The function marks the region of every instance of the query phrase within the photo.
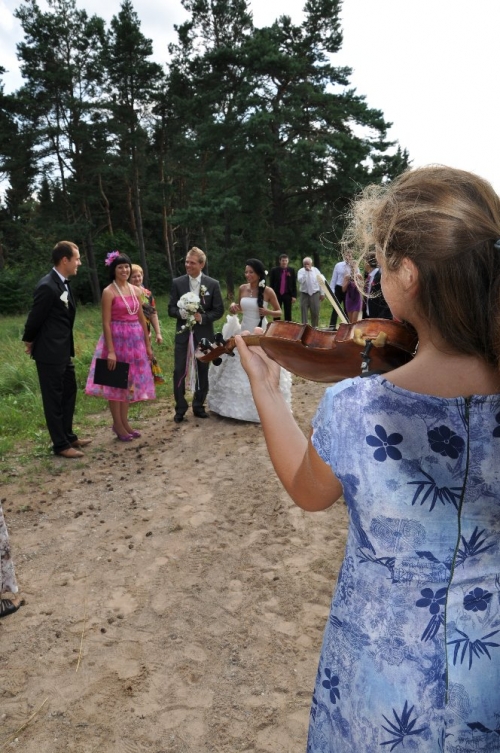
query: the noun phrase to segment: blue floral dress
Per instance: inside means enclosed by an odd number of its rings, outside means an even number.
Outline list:
[[[350,521],[346,551],[326,628],[311,709],[308,753],[371,753],[394,750],[415,753],[470,753],[500,751],[500,396],[445,399],[409,392],[379,377],[347,380],[327,390],[313,421],[313,445],[343,485]]]

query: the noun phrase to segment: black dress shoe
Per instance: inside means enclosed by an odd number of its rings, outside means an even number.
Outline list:
[[[204,418],[209,418],[209,414],[203,409],[197,411],[193,411],[194,415],[199,418],[206,419]]]
[[[174,417],[174,422],[178,424],[182,422],[184,419],[184,415],[182,414],[178,414],[176,413]]]
[[[7,599],[0,599],[0,618],[4,617],[15,612],[19,607],[19,605],[14,604],[11,600]]]

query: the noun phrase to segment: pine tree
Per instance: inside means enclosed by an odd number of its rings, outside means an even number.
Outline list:
[[[102,60],[102,48],[104,37],[104,22],[96,16],[89,18],[86,12],[76,8],[75,0],[49,0],[49,12],[42,12],[35,0],[25,0],[24,5],[17,9],[15,14],[21,23],[26,38],[18,46],[21,70],[25,83],[18,96],[29,108],[32,125],[36,129],[39,147],[37,154],[40,172],[59,182],[65,199],[61,209],[66,215],[66,222],[76,236],[83,236],[94,302],[99,300],[100,292],[93,247],[93,233],[95,226],[91,208],[92,201],[97,190],[97,180],[91,169],[96,161],[93,154],[93,135],[99,124],[99,106],[103,73]]]
[[[144,177],[141,170],[147,155],[151,129],[148,124],[152,117],[152,109],[157,97],[163,78],[161,66],[149,60],[153,52],[152,41],[144,36],[140,29],[140,22],[130,0],[123,0],[120,11],[111,21],[111,29],[107,37],[105,60],[106,70],[106,87],[111,118],[109,125],[114,139],[112,149],[116,156],[115,171],[122,175],[127,188],[131,211],[131,224],[137,239],[146,284],[148,284],[148,266],[144,239],[141,194],[141,187]]]

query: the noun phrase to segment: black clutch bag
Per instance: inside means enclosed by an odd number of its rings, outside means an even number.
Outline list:
[[[97,358],[95,363],[94,384],[113,387],[123,389],[127,389],[128,385],[129,363],[116,361],[116,368],[113,370],[108,369],[107,364],[107,359],[103,359]]]

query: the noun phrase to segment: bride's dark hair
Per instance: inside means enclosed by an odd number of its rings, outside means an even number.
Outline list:
[[[266,271],[264,265],[260,260],[254,258],[246,260],[246,266],[250,266],[259,277],[259,282],[264,281],[265,282],[266,275]],[[258,290],[257,297],[257,302],[258,308],[263,307],[264,301],[264,296],[265,286],[260,287],[260,283],[257,289]],[[262,323],[263,317],[261,317],[258,326],[260,327]]]

